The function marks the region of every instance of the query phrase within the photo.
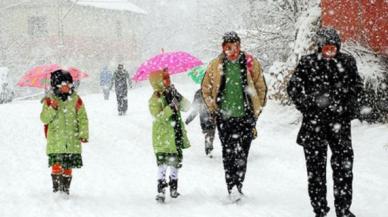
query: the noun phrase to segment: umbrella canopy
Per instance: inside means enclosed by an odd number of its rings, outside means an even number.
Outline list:
[[[62,69],[58,64],[46,64],[44,65],[36,66],[27,71],[25,75],[21,78],[17,84],[18,86],[25,87],[47,88],[50,84],[50,77],[51,73],[57,70]],[[84,72],[82,72],[78,69],[74,67],[68,67],[67,69],[63,69],[70,73],[74,81],[79,80],[88,76],[88,74]]]
[[[132,79],[136,81],[146,80],[151,72],[162,70],[167,68],[170,74],[174,74],[187,71],[192,68],[204,64],[200,60],[190,54],[186,52],[180,51],[175,52],[168,52],[160,54],[151,58],[142,64],[140,66],[135,74]]]
[[[196,84],[200,84],[202,82],[203,78],[205,75],[207,69],[207,65],[204,64],[204,65],[199,66],[194,68],[190,70],[189,69],[188,75]]]

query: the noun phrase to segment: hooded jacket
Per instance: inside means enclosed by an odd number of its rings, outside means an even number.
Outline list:
[[[80,139],[88,140],[89,135],[88,124],[88,119],[85,107],[76,92],[73,92],[65,101],[61,100],[58,96],[50,95],[43,100],[43,107],[40,116],[41,121],[48,126],[47,137],[47,145],[46,154],[52,154],[66,153],[79,154],[82,152]],[[57,109],[55,109],[49,105],[50,99],[56,100],[59,105]]]
[[[149,109],[151,114],[153,118],[152,135],[153,148],[155,153],[177,153],[177,149],[175,135],[175,124],[173,119],[174,111],[167,102],[166,97],[163,95],[166,90],[163,84],[163,71],[152,72],[149,79],[154,92],[149,101]],[[179,103],[179,111],[176,113],[179,117],[182,135],[183,143],[183,148],[189,148],[190,144],[188,139],[186,130],[182,121],[180,110],[184,111],[188,111],[190,107],[190,102],[183,97]]]
[[[341,44],[339,34],[333,29],[321,29],[317,34],[318,53],[307,55],[302,57],[293,74],[288,84],[287,91],[292,101],[296,107],[303,115],[303,122],[299,133],[297,142],[302,145],[308,144],[315,140],[321,140],[327,135],[321,134],[325,132],[318,132],[321,127],[331,123],[338,123],[345,128],[349,125],[351,120],[355,118],[359,109],[358,104],[359,96],[362,92],[363,84],[361,79],[358,73],[355,59],[351,56],[340,52]],[[323,58],[321,51],[324,44],[331,44],[337,46],[337,52],[336,56],[330,59]]]

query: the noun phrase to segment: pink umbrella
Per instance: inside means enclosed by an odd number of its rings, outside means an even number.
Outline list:
[[[167,68],[170,74],[174,74],[187,71],[192,68],[204,64],[200,60],[193,56],[188,53],[180,51],[175,52],[169,52],[163,53],[153,57],[145,62],[140,66],[135,74],[132,79],[136,81],[146,80],[151,72],[161,70]]]
[[[27,71],[27,73],[21,78],[17,84],[18,86],[25,87],[32,87],[43,88],[47,89],[49,85],[50,81],[50,74],[55,71],[61,69],[61,67],[57,64],[46,64],[44,65],[36,66]],[[79,80],[88,76],[88,74],[84,72],[82,72],[78,69],[74,67],[70,67],[66,69],[70,73],[74,81],[75,80]]]

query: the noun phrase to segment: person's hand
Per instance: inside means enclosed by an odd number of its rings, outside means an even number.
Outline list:
[[[176,111],[179,111],[179,103],[177,99],[175,98],[173,98],[172,102],[170,104],[171,108]]]
[[[89,141],[86,139],[82,138],[79,140],[83,143],[87,143]]]
[[[256,139],[257,137],[257,129],[256,128],[252,128],[252,135],[253,139]]]
[[[45,100],[45,104],[50,107],[51,107],[56,110],[57,108],[58,110],[59,104],[55,99],[46,98]]]
[[[51,99],[51,102],[50,106],[56,110],[58,109],[59,105],[58,101],[54,100],[56,99]]]

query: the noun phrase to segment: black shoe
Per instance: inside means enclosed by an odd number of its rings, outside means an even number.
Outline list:
[[[62,183],[61,181],[62,179],[62,175],[60,174],[51,174],[53,186],[53,191],[54,193],[60,191],[62,187],[62,185],[61,187]]]
[[[70,192],[69,191],[72,178],[72,176],[64,175],[62,175],[62,187],[61,191],[68,195],[69,195]]]
[[[178,179],[171,179],[171,176],[170,178],[170,183],[169,181],[170,189],[170,194],[171,198],[176,198],[180,196],[180,194],[177,190],[178,186]]]
[[[328,213],[330,210],[330,208],[328,207],[321,209],[323,211],[319,213],[316,213],[315,217],[326,217]]]
[[[205,152],[206,156],[209,156],[207,157],[212,158],[213,157],[212,152],[213,148],[205,148]]]
[[[357,217],[355,215],[348,210],[347,211],[337,212],[337,216],[342,217]]]

